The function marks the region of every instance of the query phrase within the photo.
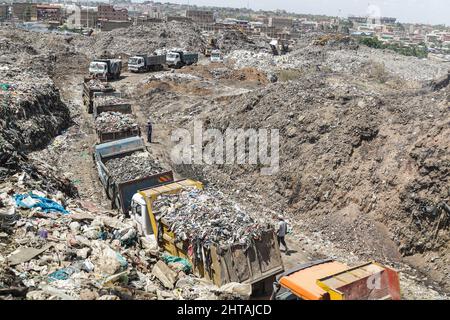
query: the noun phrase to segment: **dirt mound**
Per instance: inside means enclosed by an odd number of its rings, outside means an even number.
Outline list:
[[[199,52],[205,42],[201,35],[201,33],[194,24],[178,22],[174,22],[155,23],[118,29],[108,32],[101,32],[88,38],[84,38],[76,37],[73,41],[77,49],[89,56],[93,57],[103,54],[105,51],[114,56],[123,55],[128,56],[139,53],[150,54],[157,50],[177,48]]]
[[[221,32],[221,33],[217,40],[217,45],[220,50],[225,53],[231,52],[231,51],[240,49],[241,50],[245,50],[254,51],[259,50],[261,46],[269,48],[268,44],[262,43],[258,43],[248,37],[248,36],[241,32],[236,30],[229,30]]]
[[[311,231],[321,231],[327,238],[353,252],[371,259],[399,261],[400,256],[435,251],[444,252],[449,243],[448,220],[439,208],[440,203],[449,201],[450,132],[449,111],[444,92],[419,95],[413,91],[400,92],[354,82],[349,78],[326,78],[311,76],[300,81],[271,85],[264,89],[242,95],[202,116],[209,128],[218,128],[222,133],[228,128],[271,128],[280,130],[280,171],[274,176],[260,176],[258,167],[231,165],[201,167],[197,173],[201,178],[232,189],[244,186],[247,191],[267,195],[267,204],[279,210],[288,210]],[[447,286],[450,282],[443,268],[439,280]]]

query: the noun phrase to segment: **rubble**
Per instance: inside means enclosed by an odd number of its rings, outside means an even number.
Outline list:
[[[117,182],[123,182],[142,178],[159,173],[165,171],[157,159],[151,157],[149,153],[145,152],[141,152],[139,153],[135,153],[129,156],[107,160],[105,164],[108,169],[110,173],[112,178]]]
[[[169,50],[175,47],[180,47],[186,50],[199,52],[204,45],[205,41],[201,35],[200,30],[192,23],[172,21],[170,22],[152,23],[148,23],[144,25],[118,29],[107,32],[98,33],[88,38],[82,37],[75,37],[72,43],[76,46],[78,50],[91,57],[95,57],[101,55],[106,52],[113,56],[130,56],[138,53],[151,53],[165,48]]]
[[[159,260],[153,267],[152,271],[152,275],[153,275],[168,289],[173,289],[176,281],[177,274],[166,265],[163,261]]]
[[[221,32],[217,40],[217,45],[220,50],[225,53],[230,52],[234,50],[243,50],[254,51],[262,49],[269,49],[268,43],[264,43],[263,41],[256,42],[248,37],[243,33],[236,30],[227,30],[222,32]]]
[[[202,245],[217,244],[221,246],[227,246],[238,243],[243,244],[250,244],[253,238],[258,238],[261,231],[269,227],[267,222],[262,219],[256,219],[252,217],[240,208],[238,204],[230,200],[223,194],[216,190],[201,191],[203,190],[192,189],[173,195],[164,195],[159,197],[154,203],[154,207],[159,213],[161,219],[167,223],[176,236],[178,241],[182,241],[189,239],[191,243],[196,243],[198,239]]]
[[[116,112],[102,112],[95,120],[95,126],[98,131],[104,132],[123,131],[132,130],[136,130],[139,128],[135,118],[133,115]]]
[[[102,81],[98,79],[92,79],[88,81],[88,85],[91,90],[99,91],[103,91],[109,88],[110,86],[110,84],[108,82]]]
[[[0,63],[2,70],[0,74],[0,178],[17,173],[24,166],[31,167],[25,157],[29,152],[46,146],[52,138],[61,133],[70,123],[70,116],[68,108],[61,100],[59,91],[49,76],[50,70],[43,65],[39,67],[38,57],[42,57],[47,63],[54,63],[54,55],[49,52],[48,48],[43,48],[35,44],[31,45],[24,40],[2,38],[1,34],[11,35],[10,30],[0,30],[0,54],[8,63]],[[30,60],[34,62],[30,64]],[[29,34],[18,32],[22,34]]]
[[[127,99],[112,95],[103,95],[105,96],[101,96],[95,97],[94,103],[98,106],[121,105],[122,104],[129,104],[129,102]]]
[[[253,67],[270,74],[275,74],[283,70],[300,70],[307,74],[318,70],[324,72],[337,72],[352,75],[357,74],[365,78],[367,66],[374,64],[379,64],[384,67],[391,77],[397,78],[406,81],[414,81],[420,83],[427,83],[436,78],[447,76],[448,67],[443,63],[435,61],[421,59],[414,57],[402,56],[388,50],[381,50],[360,46],[356,50],[343,44],[341,49],[331,46],[324,47],[311,45],[306,45],[285,55],[275,56],[268,52],[239,49],[230,52],[226,57],[237,69],[248,67]]]

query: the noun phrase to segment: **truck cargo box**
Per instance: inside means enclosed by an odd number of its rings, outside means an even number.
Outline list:
[[[182,180],[145,190],[141,190],[139,193],[145,200],[147,204],[147,210],[154,234],[158,241],[159,246],[172,255],[184,258],[188,260],[192,263],[194,273],[211,281],[215,284],[219,286],[232,282],[236,282],[252,284],[254,293],[271,290],[272,284],[276,274],[283,272],[284,269],[280,252],[275,233],[271,230],[262,233],[261,238],[257,240],[253,240],[251,245],[247,249],[244,245],[238,244],[233,245],[227,248],[220,248],[214,244],[210,245],[209,260],[195,260],[189,255],[188,250],[191,244],[187,241],[176,242],[176,236],[171,230],[164,218],[159,220],[156,218],[157,212],[153,212],[153,204],[160,195],[178,193],[185,189],[194,187],[200,189],[203,187],[201,183],[193,180]]]
[[[141,134],[139,127],[138,129],[132,129],[117,131],[106,131],[96,130],[98,138],[99,143],[104,143],[112,141],[119,140],[131,137],[140,136]]]
[[[111,201],[111,207],[119,209],[123,214],[127,214],[130,209],[130,205],[133,195],[142,189],[148,188],[173,181],[173,171],[162,172],[154,175],[150,175],[146,177],[118,183],[111,178],[111,175],[105,163],[112,158],[123,157],[138,152],[146,151],[144,141],[139,137],[132,137],[101,144],[95,146],[94,157],[97,167],[100,180],[108,197]]]
[[[82,96],[83,98],[83,102],[87,109],[88,113],[92,114],[93,112],[93,103],[94,93],[99,92],[107,93],[111,93],[115,91],[115,90],[109,83],[100,81],[100,80],[88,78],[84,79]]]
[[[131,114],[132,112],[131,103],[126,99],[122,98],[122,94],[118,92],[109,92],[107,93],[99,92],[94,93],[93,113],[95,118],[103,112],[113,111],[114,112],[118,112],[126,114]]]

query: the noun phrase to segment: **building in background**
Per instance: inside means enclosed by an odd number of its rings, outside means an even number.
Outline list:
[[[7,4],[0,4],[0,21],[4,21],[8,18],[9,12],[9,5]]]
[[[112,5],[100,4],[102,5],[98,5],[97,15],[99,20],[121,21],[128,21],[128,10],[124,8],[119,9],[115,9]]]
[[[37,4],[36,6],[37,18],[38,21],[61,21],[63,17],[63,10],[61,6],[57,5],[49,5]]]
[[[268,26],[277,29],[283,29],[285,28],[290,29],[293,25],[293,20],[292,18],[280,17],[270,17],[268,20]]]
[[[82,8],[80,12],[80,23],[81,27],[84,27],[95,28],[97,24],[97,19],[98,17],[97,12],[95,8]]]
[[[129,21],[121,21],[103,20],[99,20],[97,21],[99,25],[99,26],[102,31],[109,31],[120,28],[126,28],[131,26],[133,22]]]
[[[214,12],[213,11],[201,10],[186,10],[186,17],[191,19],[193,21],[200,24],[211,24],[215,22],[214,16]]]

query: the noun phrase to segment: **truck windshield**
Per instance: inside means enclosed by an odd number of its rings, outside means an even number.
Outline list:
[[[178,56],[178,54],[176,53],[169,53],[168,56],[169,59],[176,59]]]
[[[143,59],[141,58],[130,58],[129,60],[129,64],[134,65],[142,63]]]
[[[101,72],[105,71],[107,67],[105,63],[97,62],[91,62],[89,68],[91,70],[97,71],[101,71]]]

